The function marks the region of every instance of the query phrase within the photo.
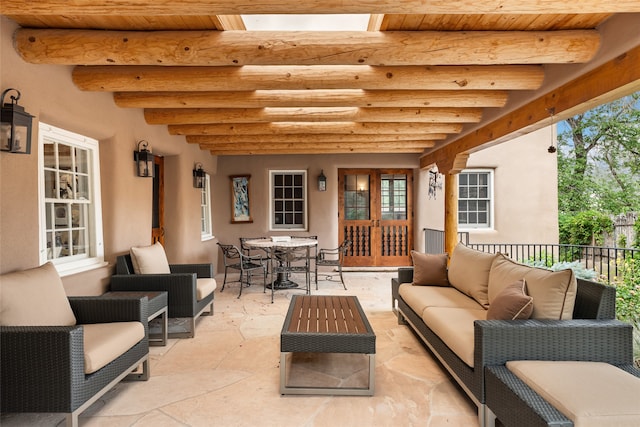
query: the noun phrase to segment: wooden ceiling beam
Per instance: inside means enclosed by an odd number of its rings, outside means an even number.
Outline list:
[[[390,122],[386,123],[376,122],[277,122],[275,123],[241,123],[219,124],[198,124],[168,125],[168,132],[173,135],[268,135],[303,134],[355,134],[364,135],[387,134],[417,134],[460,133],[462,129],[462,124],[446,123],[406,123]]]
[[[481,121],[482,110],[478,108],[364,108],[350,107],[342,108],[338,107],[332,108],[321,107],[311,108],[278,108],[259,109],[145,109],[144,116],[148,124],[244,123],[275,122],[289,122],[293,121],[306,122],[335,121],[352,122],[411,122],[434,123],[472,123]]]
[[[361,147],[354,147],[352,143],[339,147],[333,147],[325,148],[316,146],[312,147],[296,147],[272,149],[263,149],[255,147],[246,147],[239,149],[232,149],[202,148],[208,150],[213,155],[221,156],[228,155],[239,155],[243,156],[250,155],[282,155],[305,154],[390,154],[423,153],[425,149],[419,148],[413,148]]]
[[[253,108],[276,107],[336,107],[341,106],[364,107],[503,107],[507,101],[508,93],[504,91],[488,90],[484,91],[474,90],[457,91],[449,90],[398,90],[319,89],[315,90],[231,91],[207,92],[118,92],[113,94],[116,105],[125,108]]]
[[[222,143],[243,144],[254,144],[297,143],[303,142],[307,145],[318,143],[322,144],[327,143],[359,143],[364,142],[368,143],[381,142],[419,142],[425,147],[432,147],[436,144],[432,141],[444,139],[448,136],[443,133],[441,134],[379,134],[373,135],[343,134],[294,134],[272,135],[186,135],[187,142],[201,144],[209,143],[216,144]]]
[[[596,30],[543,31],[469,31],[463,32],[407,31],[374,32],[362,31],[175,31],[107,31],[52,29],[18,29],[14,36],[15,48],[25,61],[36,64],[73,65],[144,65],[189,66],[280,65],[365,65],[388,66],[425,65],[495,65],[516,64],[583,63],[591,59],[598,50],[601,40]]]
[[[533,65],[451,66],[410,66],[398,67],[344,66],[329,65],[325,66],[254,66],[232,67],[116,66],[75,66],[71,78],[80,90],[95,91],[228,91],[330,89],[411,90],[534,90],[540,87],[544,78],[544,67]]]
[[[275,150],[298,149],[338,149],[353,148],[368,149],[373,153],[380,149],[393,149],[397,150],[404,149],[410,150],[417,149],[423,150],[434,146],[431,141],[407,141],[399,142],[395,141],[359,142],[335,142],[311,143],[302,140],[293,142],[261,143],[252,142],[238,143],[203,142],[199,144],[202,149],[233,150]]]
[[[640,90],[640,45],[629,51],[583,75],[557,88],[477,130],[423,156],[420,160],[420,168],[426,168],[436,164],[441,173],[449,173],[453,168],[453,161],[459,153],[469,154],[511,138],[519,134],[525,134],[551,124],[551,111],[556,122],[562,120],[623,96]]]
[[[600,0],[473,0],[353,0],[349,1],[335,0],[278,1],[268,0],[233,1],[225,0],[176,0],[170,1],[148,0],[75,0],[71,2],[67,0],[3,0],[0,4],[0,13],[4,15],[112,15],[135,16],[176,15],[226,15],[249,14],[366,14],[370,13],[383,14],[537,14],[541,12],[558,14],[640,12],[640,3],[636,0],[619,0],[607,2]]]

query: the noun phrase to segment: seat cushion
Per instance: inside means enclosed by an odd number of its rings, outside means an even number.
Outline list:
[[[522,279],[504,288],[494,299],[487,312],[487,320],[521,320],[528,319],[531,315],[533,311],[533,298],[528,295],[526,291],[526,281]]]
[[[411,251],[411,255],[414,269],[413,276],[413,285],[449,286],[449,282],[447,276],[447,270],[448,254],[428,254],[415,251]]]
[[[76,324],[76,319],[69,302],[59,275],[53,264],[49,262],[41,266],[26,270],[0,275],[0,325],[7,326],[71,326]]]
[[[640,379],[610,364],[597,362],[555,361],[511,361],[506,363],[507,368],[574,423],[574,427],[598,427],[602,426],[635,427],[640,425]]]
[[[462,361],[470,367],[474,367],[474,321],[479,320],[486,320],[486,315],[487,311],[484,308],[474,309],[450,308],[446,307],[429,307],[424,310],[422,317],[423,321]]]
[[[135,274],[170,274],[171,272],[164,248],[158,241],[154,245],[139,247],[132,247],[130,251],[131,258]]]
[[[489,274],[495,255],[471,249],[459,242],[452,254],[448,272],[448,279],[450,284],[457,289],[476,300],[480,304],[486,308],[489,306],[488,291]]]
[[[196,297],[198,301],[199,301],[211,294],[217,287],[217,283],[215,279],[211,278],[198,278],[196,282]]]
[[[86,324],[82,325],[84,332],[84,348],[85,374],[89,374],[97,371],[123,354],[144,338],[145,332],[143,324],[139,322],[114,322],[112,323]]]
[[[577,281],[571,269],[563,270],[555,272],[548,270],[524,265],[516,262],[502,254],[497,255],[490,270],[488,295],[490,304],[505,287],[519,280],[526,279],[527,292],[533,299],[533,311],[530,318],[537,319],[572,319],[577,289]]]
[[[417,314],[421,315],[425,308],[430,307],[444,307],[457,308],[482,309],[483,307],[474,300],[456,289],[452,287],[416,286],[406,283],[399,286],[399,294],[402,298]]]

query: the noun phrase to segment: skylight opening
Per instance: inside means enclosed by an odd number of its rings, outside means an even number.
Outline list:
[[[274,14],[272,15],[241,15],[247,30],[252,31],[366,31],[368,25],[370,14],[332,14],[318,15],[310,14],[306,15],[300,14]]]

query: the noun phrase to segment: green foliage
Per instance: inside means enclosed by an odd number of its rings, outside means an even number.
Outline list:
[[[616,261],[618,271],[618,275],[610,284],[616,287],[616,315],[619,320],[631,323],[634,327],[634,353],[636,361],[640,361],[640,255],[636,254],[635,258],[620,259]]]
[[[623,248],[625,248],[627,244],[627,240],[625,235],[624,234],[620,234],[618,237],[617,246]]]
[[[633,228],[635,232],[635,240],[632,246],[635,248],[636,248],[640,249],[640,220],[637,220],[634,224]]]
[[[591,269],[586,269],[579,260],[571,262],[563,261],[548,265],[550,263],[544,259],[536,260],[528,259],[522,263],[535,267],[543,268],[555,271],[559,271],[568,269],[572,269],[576,277],[585,280],[596,280],[597,276],[597,272]]]
[[[607,215],[593,210],[576,213],[572,215],[568,214],[559,214],[560,243],[564,244],[581,245],[590,245],[595,241],[600,246],[603,242],[603,232],[611,233],[613,230],[613,220]]]

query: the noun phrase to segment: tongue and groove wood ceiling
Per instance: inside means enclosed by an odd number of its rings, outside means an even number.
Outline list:
[[[79,90],[113,92],[115,103],[122,108],[141,108],[148,124],[166,125],[169,134],[180,135],[215,155],[357,153],[425,153],[420,166],[441,163],[445,170],[453,167],[456,154],[471,151],[517,131],[567,114],[583,103],[624,87],[626,93],[637,87],[640,1],[561,0],[298,0],[294,1],[262,0],[240,1],[218,0],[37,0],[1,0],[0,11],[20,25],[14,36],[15,49],[28,63],[74,65],[71,77]],[[371,13],[367,31],[247,31],[240,14],[329,14]],[[636,23],[634,49],[615,53],[627,59],[615,63],[600,61],[596,81],[606,80],[613,73],[600,70],[603,66],[631,68],[630,75],[592,92],[588,79],[591,61],[615,43],[606,44],[600,29],[607,26],[607,34],[630,24]],[[570,87],[583,94],[567,101]],[[561,93],[565,98],[564,105],[555,104]],[[562,78],[570,74],[572,85]]]

